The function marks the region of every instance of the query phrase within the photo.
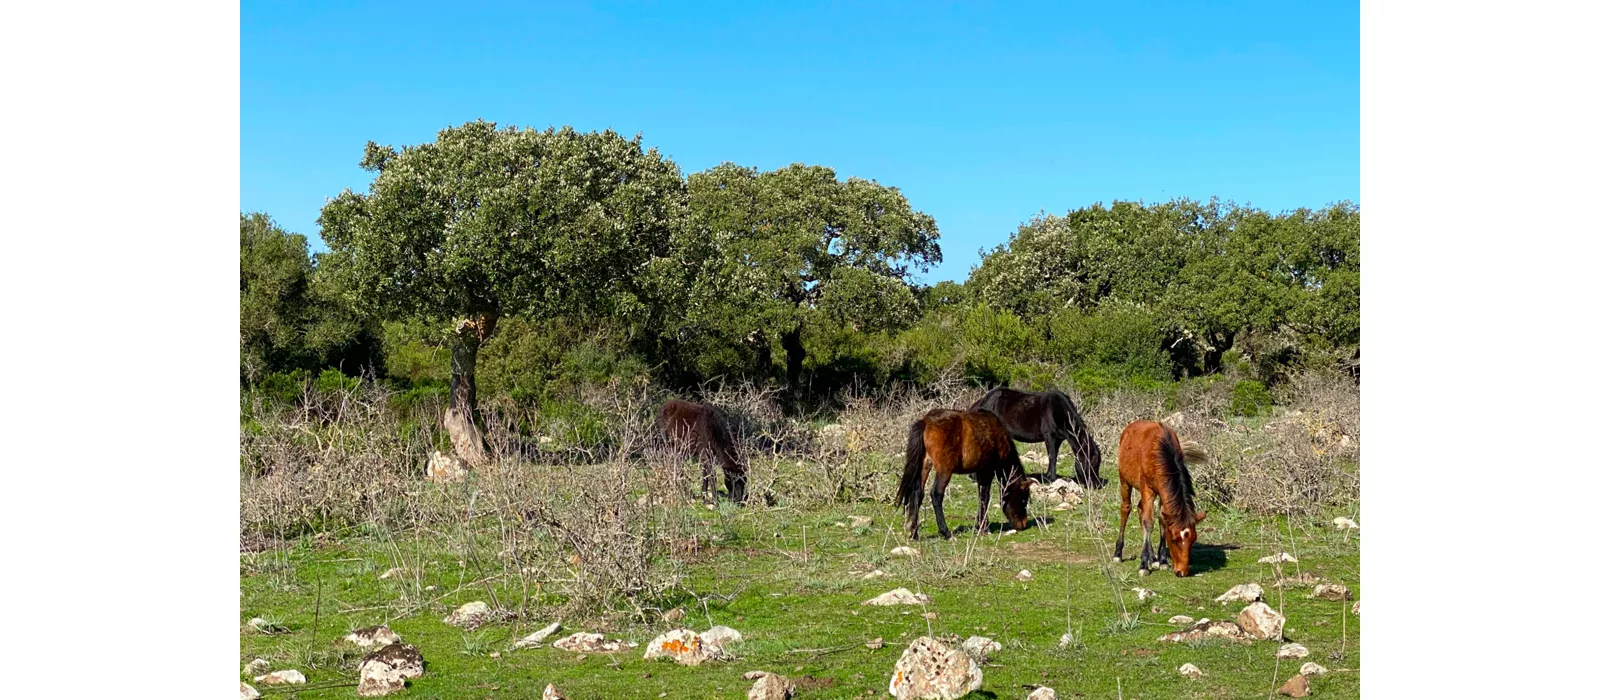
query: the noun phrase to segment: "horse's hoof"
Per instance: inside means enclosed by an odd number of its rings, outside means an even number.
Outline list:
[[[1146,576],[1150,573],[1148,569],[1141,568],[1138,572],[1140,576]]]
[[[1118,563],[1122,561],[1121,557],[1119,556],[1115,556],[1111,558],[1111,562],[1116,563]]]

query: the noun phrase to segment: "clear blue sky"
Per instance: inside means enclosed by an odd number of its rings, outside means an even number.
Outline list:
[[[981,248],[993,248],[1039,210],[1060,213],[1099,201],[1221,197],[1277,211],[1359,199],[1359,5],[1355,2],[1279,2],[1226,3],[798,3],[679,3],[463,4],[243,2],[241,16],[241,210],[268,212],[290,231],[308,234],[319,250],[315,219],[324,200],[347,187],[364,191],[371,177],[357,167],[366,140],[398,146],[431,141],[440,128],[482,118],[502,124],[640,133],[689,174],[726,161],[770,169],[801,161],[894,186],[940,224],[945,261],[923,280],[965,279]]]

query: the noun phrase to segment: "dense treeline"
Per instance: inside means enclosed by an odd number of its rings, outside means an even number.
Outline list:
[[[241,381],[291,391],[296,381],[326,370],[378,378],[413,391],[449,392],[448,429],[458,449],[480,443],[473,414],[479,395],[543,407],[570,401],[583,386],[618,379],[655,381],[679,390],[718,379],[774,385],[796,401],[825,401],[846,387],[929,382],[941,376],[1026,386],[1072,384],[1080,390],[1227,375],[1237,384],[1264,389],[1294,368],[1319,365],[1355,371],[1359,345],[1359,208],[1348,203],[1278,214],[1220,202],[1116,203],[1032,218],[982,260],[964,283],[915,284],[915,276],[942,260],[937,225],[894,188],[802,164],[766,172],[729,163],[685,177],[670,160],[614,133],[521,130],[477,122],[442,131],[434,142],[397,149],[369,143],[361,165],[375,174],[368,193],[343,192],[326,204],[318,223],[330,251],[311,258],[303,236],[285,232],[263,214],[241,215]]]

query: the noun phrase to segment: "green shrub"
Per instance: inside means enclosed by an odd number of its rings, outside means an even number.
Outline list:
[[[1272,402],[1270,393],[1263,383],[1253,380],[1243,380],[1234,385],[1229,404],[1229,409],[1233,414],[1248,417],[1252,417],[1270,409]]]

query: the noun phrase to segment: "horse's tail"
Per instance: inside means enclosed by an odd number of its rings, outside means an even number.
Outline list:
[[[904,470],[899,485],[897,503],[907,512],[907,518],[911,515],[916,496],[920,494],[923,488],[923,466],[926,452],[924,440],[925,419],[918,419],[908,430]]]
[[[1209,455],[1203,446],[1187,441],[1180,441],[1180,450],[1182,457],[1186,462],[1201,463],[1206,463],[1209,459]]]

